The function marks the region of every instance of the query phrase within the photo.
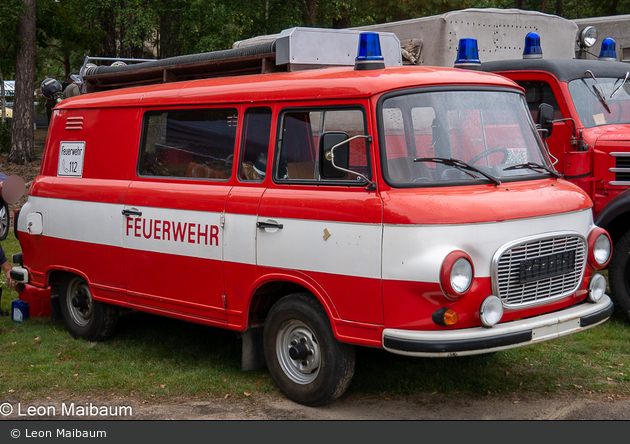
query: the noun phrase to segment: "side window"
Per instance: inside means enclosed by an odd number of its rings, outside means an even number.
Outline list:
[[[301,110],[283,112],[280,119],[280,130],[278,136],[278,156],[276,160],[274,178],[279,181],[331,181],[320,177],[319,170],[319,146],[322,134],[326,132],[344,132],[351,138],[357,135],[367,135],[365,115],[362,109],[320,109],[316,110]],[[367,141],[363,138],[358,138],[350,142],[349,170],[370,177],[371,173]],[[355,174],[349,173],[343,177],[332,181],[357,181],[360,177]]]
[[[155,111],[147,112],[144,117],[143,136],[140,157],[139,175],[152,176],[227,180],[231,176],[235,145],[238,114],[236,108],[219,108],[211,109]]]
[[[531,113],[535,122],[538,112],[538,108],[541,103],[546,103],[554,107],[554,119],[561,119],[562,115],[558,103],[551,87],[547,82],[541,81],[517,81],[516,83],[525,89],[526,100]]]
[[[272,113],[270,108],[264,108],[251,108],[246,111],[244,115],[243,128],[243,137],[241,157],[241,164],[239,168],[239,179],[245,181],[254,181],[258,182],[263,180],[266,173],[267,159],[267,155],[269,147],[269,140],[271,129]]]

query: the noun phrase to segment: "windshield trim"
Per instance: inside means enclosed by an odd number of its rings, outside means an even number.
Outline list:
[[[435,188],[461,186],[481,185],[494,187],[495,185],[485,178],[481,180],[477,178],[466,180],[435,182],[400,183],[391,181],[386,170],[387,162],[387,154],[385,142],[385,133],[383,119],[383,105],[386,100],[396,97],[421,93],[464,91],[463,92],[481,91],[492,92],[505,92],[519,95],[529,120],[530,128],[534,134],[542,157],[547,162],[549,167],[553,167],[535,126],[528,108],[525,96],[520,87],[516,86],[515,88],[495,86],[463,85],[445,85],[441,86],[409,88],[385,93],[380,96],[377,102],[376,111],[380,167],[381,174],[385,183],[390,187],[400,189]],[[501,177],[500,181],[504,183],[509,182],[518,182],[554,178],[551,173],[532,172],[532,173],[520,176]]]

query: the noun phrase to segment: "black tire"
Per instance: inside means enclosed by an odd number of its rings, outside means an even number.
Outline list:
[[[338,342],[334,336],[327,314],[321,305],[312,295],[305,293],[297,293],[283,298],[272,307],[264,326],[263,337],[266,362],[274,381],[288,398],[298,403],[309,406],[319,406],[332,402],[343,394],[349,386],[354,374],[355,362],[355,353],[354,346]]]
[[[60,279],[59,292],[61,314],[68,330],[75,338],[80,338],[90,341],[102,341],[112,336],[116,328],[118,317],[118,311],[116,307],[93,300],[90,288],[86,281],[82,277],[72,274],[66,274]]]
[[[0,241],[5,240],[8,235],[10,223],[10,219],[9,206],[4,200],[0,199]]]
[[[613,252],[608,268],[608,281],[611,292],[611,296],[616,307],[623,315],[626,319],[630,321],[630,232],[628,232],[614,245]]]

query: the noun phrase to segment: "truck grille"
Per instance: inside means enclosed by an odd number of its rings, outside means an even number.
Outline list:
[[[493,292],[499,297],[506,308],[516,308],[543,303],[574,293],[577,289],[581,281],[585,265],[586,249],[586,240],[578,234],[562,232],[542,237],[531,237],[506,246],[496,254],[493,263]]]
[[[615,159],[615,167],[609,169],[610,172],[614,173],[615,177],[614,181],[610,181],[609,185],[618,186],[630,186],[630,153],[624,152],[613,152],[609,154]]]

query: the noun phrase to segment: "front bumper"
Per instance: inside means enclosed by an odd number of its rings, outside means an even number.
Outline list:
[[[29,275],[28,274],[28,270],[21,266],[14,266],[10,272],[10,276],[15,282],[20,283],[27,284],[28,282]]]
[[[383,334],[383,346],[388,351],[398,354],[421,357],[441,357],[473,355],[493,352],[533,344],[579,332],[605,322],[612,314],[615,307],[609,296],[605,295],[596,303],[585,303],[559,311],[526,319],[497,324],[491,328],[480,327],[445,331],[418,331],[394,329],[384,329]]]

